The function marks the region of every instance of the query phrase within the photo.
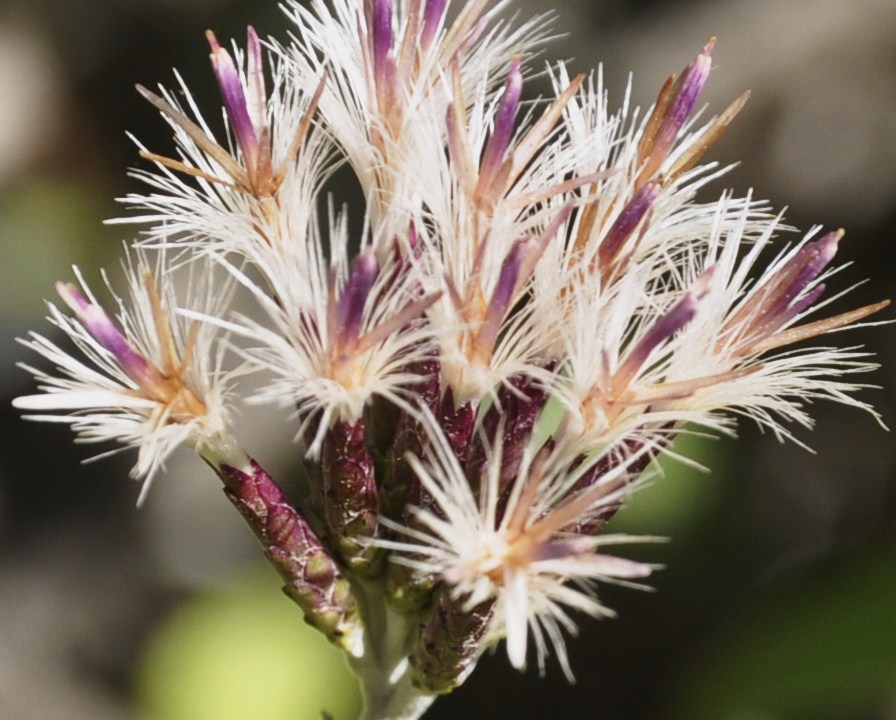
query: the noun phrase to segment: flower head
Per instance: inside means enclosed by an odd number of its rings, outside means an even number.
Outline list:
[[[256,397],[255,402],[272,402],[294,408],[302,424],[298,434],[308,439],[310,456],[317,456],[327,428],[335,421],[354,422],[360,419],[366,406],[375,397],[383,397],[393,403],[406,406],[419,378],[408,371],[408,366],[431,356],[431,333],[420,317],[437,300],[438,294],[423,294],[402,267],[400,259],[390,257],[382,267],[369,247],[350,263],[347,258],[348,244],[347,228],[344,220],[331,226],[331,260],[327,262],[319,236],[271,273],[266,284],[260,285],[232,266],[232,274],[253,293],[270,321],[262,323],[243,316],[223,325],[249,340],[249,347],[242,351],[249,367],[273,373],[273,379]]]
[[[729,169],[703,158],[747,103],[744,93],[718,115],[700,121],[699,101],[710,76],[715,40],[710,39],[678,76],[669,76],[646,112],[610,109],[600,73],[573,74],[563,62],[546,68],[553,87],[545,99],[526,102],[530,61],[545,39],[543,17],[518,25],[500,18],[506,1],[473,0],[451,7],[443,0],[313,0],[285,5],[296,34],[290,46],[261,41],[250,27],[245,48],[225,48],[208,32],[212,69],[221,93],[225,135],[208,125],[182,81],[180,92],[139,90],[174,129],[175,157],[140,149],[153,168],[137,174],[151,190],[124,199],[147,227],[139,244],[160,252],[153,273],[140,252],[128,265],[130,304],[120,300],[114,319],[82,284],[58,286],[74,318],[51,306],[51,320],[74,344],[82,360],[36,333],[23,343],[56,365],[55,374],[32,368],[44,394],[19,398],[15,405],[70,424],[87,441],[112,440],[140,449],[135,474],[149,479],[177,444],[192,446],[207,458],[314,624],[335,636],[350,626],[352,651],[370,685],[391,699],[446,691],[463,681],[488,643],[504,636],[512,665],[524,668],[531,636],[541,668],[551,647],[569,677],[564,635],[576,629],[570,613],[611,614],[597,597],[598,584],[643,579],[653,566],[604,553],[604,546],[630,539],[600,533],[651,464],[690,425],[730,432],[741,414],[785,437],[811,422],[807,402],[823,397],[875,412],[856,397],[852,375],[874,367],[860,348],[810,347],[817,337],[857,325],[888,304],[882,302],[823,318],[842,231],[809,234],[785,245],[783,219],[751,196],[701,199],[707,185]],[[225,344],[264,380],[249,400],[289,411],[307,448],[309,491],[298,510],[229,435],[226,396],[233,374],[222,369]],[[340,162],[353,172],[364,198],[359,233],[322,196]],[[188,302],[176,311],[170,265],[190,267]],[[230,307],[229,285],[241,285],[260,313]],[[414,717],[414,711],[390,705],[395,717]]]
[[[432,442],[422,457],[411,457],[410,464],[432,501],[428,507],[415,510],[415,529],[392,526],[408,540],[383,542],[401,554],[397,560],[424,574],[433,574],[443,579],[470,609],[490,600],[497,605],[492,624],[495,635],[506,636],[508,657],[516,668],[525,668],[529,633],[534,637],[541,671],[550,642],[567,675],[571,677],[561,630],[576,631],[569,610],[581,611],[596,617],[614,614],[596,599],[596,582],[643,578],[651,573],[651,566],[600,552],[603,545],[632,541],[629,537],[609,535],[599,536],[577,532],[586,518],[599,516],[631,488],[631,468],[647,449],[609,466],[608,459],[620,457],[614,451],[586,460],[568,448],[528,445],[516,474],[510,480],[502,473],[503,429],[497,433],[498,440],[488,444],[486,465],[474,478],[461,464],[433,418],[428,414],[425,418]],[[583,489],[578,482],[602,462],[608,469],[597,482]]]
[[[291,1],[287,7],[301,41],[289,50],[296,83],[307,90],[309,78],[326,73],[329,87],[321,99],[320,113],[362,185],[373,223],[384,226],[384,236],[389,242],[394,233],[405,233],[408,207],[423,207],[430,199],[422,196],[427,173],[439,164],[448,127],[444,121],[453,97],[460,89],[464,97],[482,97],[503,82],[502,73],[523,47],[529,53],[544,41],[546,23],[542,17],[517,25],[501,18],[502,3],[478,0],[461,4],[451,13],[445,0],[336,0],[330,4],[318,0],[307,6]]]
[[[43,413],[32,418],[70,424],[81,440],[88,442],[114,441],[138,449],[138,458],[131,474],[145,481],[143,496],[155,474],[174,449],[183,443],[199,450],[226,444],[229,420],[227,397],[232,372],[224,370],[222,346],[212,329],[176,314],[177,307],[172,282],[161,282],[162,258],[151,271],[146,255],[139,253],[125,262],[130,305],[116,295],[117,319],[107,314],[78,272],[79,285],[58,283],[57,292],[75,317],[68,316],[51,303],[49,320],[74,344],[74,351],[65,350],[48,338],[34,332],[21,343],[56,366],[52,372],[24,365],[38,379],[42,393],[16,398],[12,404],[19,409]],[[212,313],[228,301],[229,285],[213,289],[192,278],[189,305]]]
[[[323,132],[315,131],[313,120],[327,79],[322,74],[308,93],[290,83],[288,63],[275,52],[270,53],[272,82],[269,90],[265,82],[263,48],[253,28],[249,27],[246,53],[237,52],[236,59],[208,32],[213,70],[218,82],[229,127],[235,146],[220,142],[196,106],[187,87],[181,82],[180,91],[193,118],[178,104],[178,93],[163,90],[160,95],[138,85],[139,92],[158,110],[173,128],[179,156],[175,159],[140,148],[141,157],[154,162],[156,170],[134,173],[154,190],[149,196],[130,195],[121,202],[143,212],[123,221],[149,224],[141,245],[149,247],[176,245],[215,255],[235,253],[250,260],[264,272],[276,266],[297,239],[309,233],[316,220],[316,197],[335,166],[332,143]]]

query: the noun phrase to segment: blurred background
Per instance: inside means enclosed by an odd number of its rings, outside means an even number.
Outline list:
[[[137,511],[138,486],[126,479],[130,456],[80,465],[91,449],[74,445],[66,428],[22,422],[8,402],[33,384],[13,363],[31,359],[13,340],[33,328],[46,332],[44,299],[77,262],[93,280],[100,266],[115,268],[127,227],[102,225],[102,220],[123,214],[112,199],[141,188],[125,172],[139,162],[126,130],[159,152],[172,147],[164,124],[133,90],[134,83],[173,85],[172,66],[180,69],[210,118],[219,102],[207,62],[204,29],[243,41],[246,23],[284,40],[289,30],[272,0],[0,0],[0,444],[0,720],[306,720],[326,709],[338,720],[353,720],[358,698],[339,661],[303,625],[212,476],[192,457],[177,458]],[[687,448],[712,469],[711,475],[671,466],[663,479],[637,495],[615,523],[620,531],[669,535],[670,543],[630,548],[631,555],[667,566],[653,578],[654,594],[607,587],[602,599],[620,615],[614,621],[586,621],[570,646],[578,683],[570,687],[552,663],[545,679],[511,672],[500,647],[459,691],[437,702],[427,718],[600,718],[604,720],[883,720],[896,718],[896,451],[893,439],[867,415],[844,407],[818,406],[816,431],[797,433],[816,455],[742,425],[740,440],[708,441]],[[770,198],[797,227],[847,228],[840,256],[854,263],[840,275],[838,288],[867,279],[836,310],[893,297],[896,229],[896,4],[891,0],[574,0],[520,2],[522,12],[557,10],[557,28],[569,33],[548,51],[582,71],[602,62],[612,105],[620,105],[630,70],[637,104],[648,105],[667,74],[680,70],[711,36],[716,36],[715,69],[705,98],[714,113],[747,88],[754,97],[712,155],[743,164],[713,187]],[[884,367],[867,380],[884,387],[863,393],[891,426],[896,420],[896,330],[884,326],[836,338],[872,349]],[[245,413],[245,444],[277,474],[292,477],[294,460],[284,448],[292,430]]]

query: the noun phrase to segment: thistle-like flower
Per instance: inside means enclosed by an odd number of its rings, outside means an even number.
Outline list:
[[[587,519],[598,517],[618,502],[637,474],[629,471],[648,448],[617,463],[585,492],[572,492],[578,481],[615,454],[614,448],[585,460],[573,450],[550,445],[535,451],[527,445],[511,483],[503,471],[504,428],[499,428],[496,442],[486,444],[487,463],[473,483],[432,415],[423,418],[431,441],[422,458],[411,456],[410,462],[425,491],[433,498],[431,507],[414,509],[417,529],[392,524],[398,536],[407,536],[407,541],[383,541],[399,554],[395,560],[421,573],[444,578],[454,597],[461,598],[467,611],[486,603],[495,603],[494,634],[507,637],[507,653],[514,667],[525,668],[528,634],[532,631],[538,652],[538,664],[543,673],[548,639],[555,649],[567,676],[572,679],[561,629],[574,632],[576,627],[567,612],[571,609],[597,616],[612,616],[612,611],[599,603],[594,592],[594,581],[618,578],[643,578],[651,572],[651,566],[599,553],[600,546],[633,540],[625,536],[584,534],[574,531]]]
[[[82,442],[113,442],[138,449],[138,458],[131,475],[144,481],[141,502],[152,479],[174,449],[184,444],[201,453],[218,451],[228,443],[230,416],[228,405],[230,387],[239,370],[225,370],[220,335],[208,327],[178,315],[173,283],[163,281],[165,254],[151,267],[145,254],[138,253],[124,262],[128,288],[127,300],[113,295],[118,318],[110,316],[77,271],[79,284],[57,283],[57,293],[75,316],[71,318],[51,303],[49,320],[71,341],[75,350],[67,350],[36,332],[22,343],[55,365],[55,373],[24,365],[39,381],[41,394],[17,398],[13,403],[19,409],[50,414],[31,416],[36,419],[70,424]],[[231,283],[224,282],[216,288],[207,279],[190,278],[186,306],[205,313],[220,313],[229,301]]]
[[[525,104],[527,66],[545,40],[543,17],[517,26],[499,16],[507,3],[475,0],[451,9],[444,0],[316,0],[287,4],[294,43],[262,42],[250,27],[245,50],[227,50],[208,32],[212,69],[222,96],[224,132],[206,122],[182,81],[178,92],[139,90],[173,127],[177,157],[139,148],[152,167],[135,174],[151,188],[123,199],[144,231],[114,320],[86,287],[58,286],[74,318],[51,305],[50,317],[84,359],[35,334],[23,343],[56,365],[55,371],[32,369],[44,393],[17,399],[16,406],[71,425],[81,438],[139,447],[136,475],[150,479],[177,444],[192,447],[212,466],[309,621],[346,651],[365,688],[368,719],[419,717],[435,696],[461,684],[486,647],[505,638],[511,664],[524,669],[531,637],[541,670],[552,650],[570,678],[564,635],[577,629],[570,614],[611,615],[597,597],[604,581],[636,585],[654,566],[604,553],[605,546],[633,540],[601,531],[674,437],[694,426],[730,433],[739,414],[790,438],[795,426],[811,426],[807,400],[829,399],[870,411],[851,376],[875,367],[861,348],[810,347],[809,340],[862,323],[887,301],[824,318],[825,295],[843,233],[813,231],[787,245],[777,237],[790,230],[765,202],[725,193],[716,201],[697,199],[727,169],[703,158],[746,104],[746,93],[699,127],[695,112],[711,72],[713,38],[678,77],[669,76],[648,112],[610,110],[600,74],[572,75],[563,63],[547,67],[552,96]],[[264,381],[248,400],[284,410],[294,421],[310,485],[306,501],[294,507],[267,472],[239,446],[227,406],[239,374],[258,371]],[[363,192],[366,207],[321,215],[323,188],[341,162],[351,167]],[[168,267],[188,267],[188,298],[177,304]],[[230,306],[231,286],[244,290],[261,312],[237,312]],[[364,222],[357,236],[349,230],[348,216]]]

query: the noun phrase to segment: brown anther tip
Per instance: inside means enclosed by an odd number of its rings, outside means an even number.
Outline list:
[[[213,31],[209,29],[205,31],[205,35],[213,52],[217,52],[221,49],[219,44]]]
[[[856,319],[862,319],[875,314],[889,307],[893,302],[889,299],[885,299],[855,310],[856,315],[861,315]],[[879,322],[889,323],[894,322],[891,320],[883,320]],[[847,316],[849,313],[845,313]]]
[[[726,125],[731,123],[734,119],[743,109],[752,96],[751,90],[746,90],[733,101],[723,112],[720,116],[720,120]]]
[[[140,84],[136,84],[135,87],[140,95],[156,107],[161,110],[163,105],[165,106],[169,106],[166,100],[165,100],[157,94]]]
[[[716,36],[711,36],[705,45],[703,51],[703,53],[707,55],[711,55],[713,49],[717,41]]]

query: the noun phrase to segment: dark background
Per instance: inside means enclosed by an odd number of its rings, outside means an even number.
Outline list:
[[[285,41],[288,27],[273,1],[6,0],[0,3],[0,356],[3,364],[0,415],[0,720],[172,719],[151,696],[148,652],[172,618],[192,603],[233,586],[259,553],[206,470],[190,458],[174,461],[139,511],[134,506],[139,487],[127,479],[129,456],[81,466],[90,449],[72,444],[68,429],[23,422],[8,402],[33,384],[13,363],[30,358],[12,339],[32,328],[45,332],[43,297],[51,296],[53,280],[70,278],[70,264],[113,267],[131,229],[100,224],[122,213],[112,199],[141,188],[124,173],[139,162],[126,130],[162,153],[171,147],[165,124],[133,89],[134,83],[173,85],[172,66],[180,69],[210,118],[219,103],[207,63],[204,29],[243,41],[246,23]],[[618,529],[671,536],[671,543],[633,548],[626,553],[667,566],[652,579],[655,594],[610,587],[601,596],[620,616],[611,622],[583,619],[581,635],[569,642],[578,684],[569,687],[553,662],[544,679],[510,670],[502,649],[485,657],[465,687],[438,702],[427,718],[546,718],[791,720],[880,720],[896,718],[896,456],[891,435],[854,408],[821,405],[816,431],[796,433],[817,455],[742,425],[739,439],[702,443],[693,449],[712,469],[710,476],[680,467],[634,498]],[[707,101],[715,113],[747,87],[754,97],[712,156],[743,164],[703,196],[706,200],[726,188],[770,198],[795,226],[847,227],[840,258],[854,263],[838,277],[840,288],[871,277],[834,308],[843,309],[892,296],[896,208],[896,4],[889,0],[754,0],[590,3],[556,3],[556,28],[570,33],[550,47],[547,56],[570,58],[576,71],[603,64],[612,106],[620,105],[629,71],[634,71],[634,102],[648,105],[665,76],[681,69],[713,34],[719,38]],[[885,386],[862,394],[893,424],[896,369],[894,329],[889,325],[836,336],[837,344],[865,344],[884,366],[866,381]],[[283,448],[292,431],[246,412],[246,445],[286,477],[293,475],[290,453]],[[553,7],[540,0],[517,3],[524,13]],[[265,591],[277,595],[273,574],[260,581]],[[281,715],[260,709],[256,717],[273,720]],[[296,685],[317,682],[298,672]]]

